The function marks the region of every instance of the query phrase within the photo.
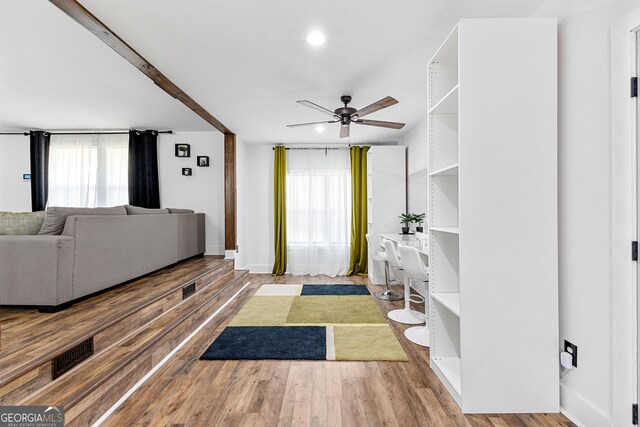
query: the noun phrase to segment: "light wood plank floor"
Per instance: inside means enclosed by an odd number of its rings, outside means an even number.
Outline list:
[[[194,258],[135,280],[111,290],[74,303],[71,307],[56,313],[48,314],[39,313],[35,308],[24,308],[4,307],[0,308],[0,385],[19,368],[24,372],[35,367],[66,349],[92,336],[129,313],[135,312],[146,305],[168,293],[175,291],[180,284],[187,280],[195,278],[209,270],[226,266],[230,272],[233,267],[230,261],[221,257],[208,256]]]
[[[405,327],[394,323],[393,328],[409,357],[409,362],[245,361],[198,361],[199,357],[262,283],[359,283],[369,285],[371,290],[378,290],[365,277],[347,278],[288,276],[274,278],[269,275],[249,275],[250,284],[244,292],[123,404],[103,425],[246,426],[461,426],[512,427],[531,426],[544,427],[574,425],[561,414],[463,415],[428,365],[428,350],[408,342],[402,334]],[[383,312],[402,305],[378,301]]]

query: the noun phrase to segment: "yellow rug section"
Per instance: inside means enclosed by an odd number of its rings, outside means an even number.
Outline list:
[[[408,358],[390,327],[386,324],[373,326],[366,325],[358,326],[334,326],[333,331],[335,354],[335,360],[353,360],[368,361],[385,360],[408,361]]]
[[[295,297],[269,296],[254,296],[244,306],[230,323],[229,326],[285,326],[286,320]]]
[[[286,325],[318,325],[355,324],[387,324],[386,320],[380,311],[377,305],[371,296],[300,296],[294,298],[287,317],[286,318]]]

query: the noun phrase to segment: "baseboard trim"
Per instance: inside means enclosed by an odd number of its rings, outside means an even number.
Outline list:
[[[561,384],[560,387],[560,401],[561,413],[563,414],[579,427],[613,427],[612,420],[575,391]]]
[[[250,273],[261,274],[271,274],[272,272],[273,266],[271,265],[249,265],[248,268]]]

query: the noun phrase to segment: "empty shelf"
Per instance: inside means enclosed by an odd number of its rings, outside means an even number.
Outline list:
[[[435,366],[432,366],[437,373],[441,374],[439,376],[447,388],[452,392],[454,399],[460,401],[462,395],[461,392],[461,377],[460,358],[456,357],[433,357],[431,360]]]
[[[430,109],[429,114],[458,114],[458,85],[457,85],[450,91],[439,101]]]
[[[446,233],[455,234],[459,234],[459,227],[455,226],[457,227],[447,226],[449,227],[431,227],[430,230],[433,231]]]
[[[430,172],[430,176],[451,176],[458,175],[459,165],[460,164],[456,163],[455,164],[439,169],[431,173]]]
[[[440,292],[438,293],[432,293],[431,295],[433,299],[458,316],[460,316],[460,294],[451,292],[451,293]]]

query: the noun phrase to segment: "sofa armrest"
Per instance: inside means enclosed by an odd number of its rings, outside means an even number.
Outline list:
[[[179,214],[171,214],[178,218],[178,260],[182,260],[205,253],[205,214],[201,213],[183,213]]]
[[[54,306],[62,304],[72,299],[72,280],[73,274],[74,238],[67,236],[41,235],[21,235],[17,236],[0,236],[0,305],[29,305]]]

